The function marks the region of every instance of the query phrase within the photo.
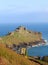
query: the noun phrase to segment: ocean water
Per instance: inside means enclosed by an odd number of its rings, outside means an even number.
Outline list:
[[[24,24],[26,23],[20,24],[21,23],[17,24],[0,24],[0,36],[4,36],[9,32],[10,32],[14,31],[17,27],[21,25],[26,27],[28,29],[34,31],[41,32],[42,34],[42,38],[47,40],[48,42],[48,24],[29,24],[31,23],[27,24],[29,23]],[[46,46],[37,47],[29,48],[28,51],[28,55],[31,56],[48,56],[48,45]]]
[[[46,46],[42,46],[29,48],[27,51],[28,55],[31,56],[38,56],[42,57],[43,56],[48,56],[48,45]]]

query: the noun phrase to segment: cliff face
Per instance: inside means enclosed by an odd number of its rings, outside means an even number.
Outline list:
[[[18,29],[17,27],[15,31],[10,33],[6,36],[2,37],[2,42],[0,39],[0,42],[10,44],[17,44],[25,42],[26,43],[32,42],[41,41],[42,37],[42,34],[39,32],[34,32],[26,29],[25,27],[19,26]]]

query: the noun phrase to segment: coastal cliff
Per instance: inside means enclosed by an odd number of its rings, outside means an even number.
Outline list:
[[[16,30],[12,32],[10,32],[5,36],[2,37],[2,40],[0,40],[1,43],[10,44],[15,44],[24,43],[24,42],[28,44],[28,43],[37,42],[41,41],[42,39],[42,33],[41,32],[37,32],[31,31],[22,26],[18,26],[20,27],[16,28]]]

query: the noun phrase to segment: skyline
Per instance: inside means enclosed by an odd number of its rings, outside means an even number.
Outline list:
[[[33,0],[27,0],[21,1],[23,0],[16,0],[18,1],[14,0],[1,0],[0,3],[0,23],[18,23],[16,22],[21,23],[30,23],[28,22],[32,23],[36,23],[34,22],[38,23],[42,23],[40,22],[44,23],[48,23],[48,0],[38,0],[40,1],[36,0],[31,1]]]

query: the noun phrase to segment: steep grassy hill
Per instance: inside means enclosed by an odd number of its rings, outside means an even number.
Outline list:
[[[26,56],[22,56],[18,54],[15,54],[17,53],[5,47],[5,45],[1,44],[0,45],[0,65],[41,65],[33,61],[32,62],[26,58],[24,57]]]
[[[5,36],[1,38],[0,39],[1,44],[2,43],[11,44],[17,44],[25,42],[27,43],[30,42],[41,41],[42,37],[42,34],[39,32],[35,32],[27,30],[25,27],[19,26],[21,27],[16,28],[16,30],[10,33],[9,33]]]

